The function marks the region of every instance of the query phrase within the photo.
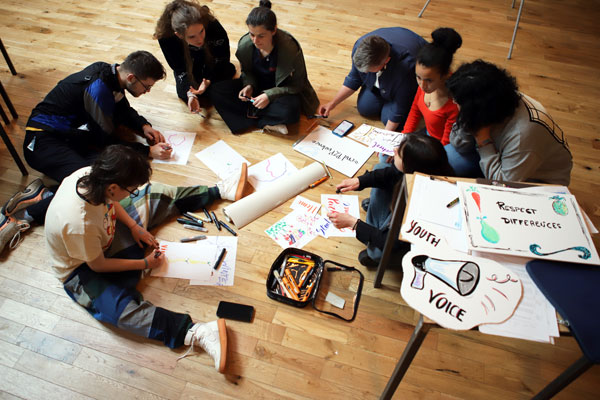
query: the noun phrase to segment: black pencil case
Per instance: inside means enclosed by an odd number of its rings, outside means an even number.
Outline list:
[[[353,321],[357,313],[364,281],[364,276],[358,269],[329,260],[325,260],[316,254],[303,250],[294,248],[288,248],[283,250],[273,263],[269,272],[266,283],[267,297],[298,308],[306,307],[309,303],[317,311],[348,321]],[[299,291],[294,293],[294,285]],[[309,263],[313,263],[309,270]],[[275,276],[279,275],[280,280]]]

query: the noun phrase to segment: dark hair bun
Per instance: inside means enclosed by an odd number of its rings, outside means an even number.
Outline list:
[[[269,0],[261,0],[259,1],[259,5],[260,7],[264,7],[270,9],[271,9],[272,4],[271,3]]]
[[[460,48],[462,44],[462,39],[460,35],[452,28],[438,28],[432,32],[431,37],[432,35],[433,40],[432,44],[437,47],[441,47],[445,49],[453,55],[459,47]]]

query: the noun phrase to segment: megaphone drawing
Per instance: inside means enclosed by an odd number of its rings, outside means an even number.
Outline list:
[[[479,266],[475,263],[470,261],[450,260],[443,260],[432,258],[426,255],[418,255],[413,257],[411,261],[415,269],[415,275],[411,287],[422,290],[424,286],[425,277],[428,273],[434,276],[449,286],[463,296],[466,296],[473,292],[477,286],[479,279]]]

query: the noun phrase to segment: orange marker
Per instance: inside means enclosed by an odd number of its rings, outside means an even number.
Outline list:
[[[299,289],[297,284],[294,278],[289,269],[285,269],[285,274],[292,289],[296,294],[299,294],[300,293],[300,289]]]
[[[288,280],[287,277],[283,277],[281,278],[285,288],[286,288],[288,293],[289,293],[291,298],[298,301],[299,299],[298,297],[291,287],[291,285]]]
[[[303,287],[302,286],[306,279],[313,266],[312,265],[308,265],[308,266],[301,275],[298,284],[299,287]]]
[[[323,177],[309,185],[309,188],[313,188],[330,178],[327,176],[325,176]]]

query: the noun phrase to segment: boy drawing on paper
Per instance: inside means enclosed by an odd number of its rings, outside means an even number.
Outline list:
[[[172,349],[187,345],[191,346],[186,356],[196,343],[214,359],[217,370],[222,373],[225,367],[227,334],[224,320],[195,324],[189,315],[173,312],[144,301],[142,295],[136,288],[142,270],[157,268],[165,261],[165,255],[158,250],[158,242],[148,230],[177,213],[200,209],[219,199],[234,201],[240,198],[247,180],[247,170],[243,169],[212,187],[201,186],[179,187],[149,182],[152,170],[145,156],[126,146],[113,145],[106,148],[92,165],[78,170],[64,179],[48,209],[45,222],[45,235],[52,267],[68,295],[97,319],[129,332],[160,341]],[[144,245],[156,249],[145,257]]]
[[[385,244],[391,218],[391,209],[394,186],[402,179],[404,173],[420,172],[433,175],[453,175],[452,169],[448,163],[447,155],[441,142],[429,136],[419,135],[406,135],[405,139],[395,151],[392,164],[381,162],[375,166],[373,171],[367,172],[360,177],[343,180],[336,188],[340,193],[372,187],[369,199],[363,200],[362,206],[367,212],[366,223],[346,213],[332,212],[326,214],[337,229],[351,227],[355,230],[357,239],[367,245],[367,249],[360,252],[357,258],[361,264],[368,267],[376,267],[381,259],[382,251]],[[401,257],[410,249],[409,244],[397,240],[394,250],[396,257]]]

